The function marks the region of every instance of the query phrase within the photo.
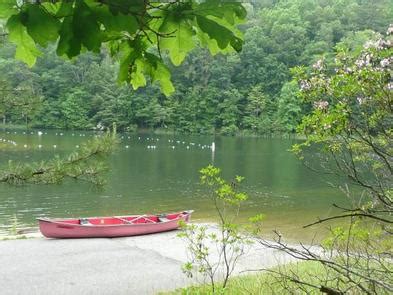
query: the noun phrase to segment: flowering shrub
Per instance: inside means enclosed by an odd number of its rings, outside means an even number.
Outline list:
[[[342,212],[337,215],[321,219],[305,227],[335,219],[348,220],[348,226],[331,229],[331,236],[323,243],[319,245],[323,255],[310,248],[296,249],[287,245],[280,240],[275,244],[264,242],[269,247],[282,250],[302,260],[315,261],[321,263],[326,271],[326,278],[320,277],[317,285],[300,281],[295,273],[291,278],[296,283],[317,288],[323,293],[334,294],[391,294],[393,290],[392,278],[393,220],[393,84],[392,74],[393,46],[392,42],[393,26],[391,25],[384,37],[380,36],[378,40],[367,42],[360,53],[354,54],[344,50],[337,53],[333,68],[326,66],[322,60],[317,61],[309,71],[304,68],[298,68],[294,71],[301,90],[301,97],[313,107],[310,114],[304,117],[297,131],[307,136],[306,140],[294,146],[293,150],[311,167],[340,176],[345,185],[341,187],[353,203],[347,209],[336,205]],[[357,185],[360,190],[352,191],[347,183]]]

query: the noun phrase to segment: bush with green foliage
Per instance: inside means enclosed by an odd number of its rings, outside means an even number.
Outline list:
[[[189,224],[183,224],[182,229],[182,233],[178,235],[183,238],[187,243],[188,252],[191,260],[183,266],[183,271],[190,277],[201,275],[208,280],[213,294],[217,291],[218,284],[224,290],[234,270],[238,260],[244,253],[244,247],[251,242],[248,238],[241,234],[238,223],[236,225],[236,219],[239,214],[240,206],[247,198],[246,194],[237,191],[237,188],[244,178],[237,175],[231,183],[226,181],[220,176],[221,170],[209,164],[206,168],[201,169],[201,183],[205,185],[208,189],[210,198],[218,216],[218,228],[217,230],[208,226]]]
[[[298,259],[317,262],[323,266],[326,271],[314,281],[298,280],[295,273],[289,276],[301,286],[310,286],[328,294],[391,294],[393,290],[393,266],[392,262],[393,248],[393,194],[393,76],[393,26],[391,25],[385,35],[365,43],[362,51],[338,51],[333,68],[329,66],[322,60],[318,60],[311,69],[299,68],[296,73],[301,89],[301,96],[313,106],[310,114],[304,117],[297,131],[307,135],[306,141],[294,146],[295,153],[310,166],[326,173],[335,173],[343,183],[342,188],[350,199],[352,206],[347,208],[334,205],[341,213],[314,222],[306,227],[338,219],[346,221],[346,225],[331,230],[331,236],[319,245],[319,252],[310,247],[297,248],[289,246],[279,236],[275,244],[268,241],[262,241],[263,245],[284,251]],[[348,184],[357,186],[353,191]]]

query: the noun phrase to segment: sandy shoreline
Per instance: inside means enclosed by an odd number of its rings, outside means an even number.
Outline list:
[[[199,282],[187,279],[181,270],[181,266],[188,261],[185,242],[177,236],[178,231],[142,236],[108,239],[45,239],[38,233],[26,233],[24,239],[5,240],[0,242],[0,284],[2,288],[2,294],[155,294],[160,291],[170,290]],[[289,257],[280,252],[262,247],[258,243],[249,246],[245,255],[240,259],[236,269],[236,273],[249,269],[254,269],[270,267],[291,261]]]

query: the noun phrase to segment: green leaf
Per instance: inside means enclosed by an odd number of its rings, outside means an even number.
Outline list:
[[[195,42],[193,39],[194,32],[191,26],[185,19],[181,20],[177,19],[172,16],[168,16],[165,20],[160,29],[160,32],[167,34],[173,33],[174,34],[160,39],[160,45],[161,49],[165,49],[169,51],[169,55],[171,60],[173,64],[177,66],[181,64],[185,58],[188,53],[195,47]]]
[[[73,12],[73,7],[74,1],[70,1],[72,0],[65,2],[61,2],[60,7],[57,12],[56,15],[58,17],[62,18],[68,16],[70,16]]]
[[[14,14],[18,12],[17,8],[16,7],[16,1],[14,0],[0,0],[0,18],[7,18]]]
[[[229,47],[225,49],[221,49],[219,48],[216,40],[210,38],[209,35],[200,30],[197,32],[197,36],[202,47],[208,48],[209,51],[212,56],[213,54],[213,56],[219,53],[227,53],[230,49],[234,50],[230,47]]]
[[[45,2],[40,4],[40,6],[48,13],[52,15],[56,15],[60,10],[64,2],[50,3],[52,2]],[[69,3],[68,1],[67,3]]]
[[[244,20],[246,18],[247,12],[243,5],[241,3],[231,2],[226,2],[219,0],[207,0],[197,5],[194,9],[193,13],[203,16],[213,16],[217,17],[221,19],[225,19],[229,24],[233,25],[240,20]]]
[[[73,23],[73,34],[80,42],[83,45],[90,51],[99,52],[101,47],[102,39],[102,35],[98,21],[96,17],[90,8],[82,1],[78,1],[76,5],[74,10]]]
[[[29,5],[26,10],[26,19],[25,23],[27,31],[34,41],[40,45],[45,47],[51,41],[55,41],[58,37],[60,25],[60,21],[48,13],[41,6],[35,5]]]
[[[196,18],[199,26],[202,31],[208,34],[210,38],[216,40],[218,45],[220,49],[224,49],[228,47],[228,45],[232,45],[233,48],[238,51],[241,50],[241,45],[243,41],[239,37],[235,36],[233,32],[224,26],[208,18],[201,16],[197,16]]]
[[[135,52],[133,49],[128,46],[128,43],[124,43],[120,45],[120,50],[121,54],[120,59],[120,64],[118,76],[118,82],[129,82],[130,78],[130,74],[129,76],[130,70],[130,64],[134,63],[136,57]]]
[[[125,14],[131,13],[137,15],[138,13],[142,14],[145,10],[146,9],[145,4],[145,0],[132,0],[134,1],[126,0],[117,0],[115,1],[109,1],[107,5],[109,6],[110,11],[114,14],[122,13]]]
[[[17,45],[15,56],[18,59],[23,61],[31,67],[36,62],[36,58],[41,55],[41,52],[38,50],[34,41],[27,32],[26,27],[22,23],[22,19],[21,14],[11,16],[8,21],[6,26],[7,26],[9,33],[9,40]]]
[[[66,54],[70,58],[74,57],[80,54],[82,45],[92,52],[99,52],[100,50],[103,37],[99,24],[96,17],[92,11],[83,1],[79,1],[68,16],[64,17],[64,20],[61,25],[60,32],[60,39],[58,44],[57,53],[60,55]],[[70,6],[65,6],[65,10],[70,9]]]
[[[169,96],[175,92],[175,88],[172,83],[171,78],[171,74],[167,66],[163,64],[159,64],[157,68],[157,70],[155,74],[155,79],[159,81],[160,81],[160,88],[162,92],[165,96]]]
[[[171,95],[175,90],[175,89],[171,81],[171,75],[169,70],[166,65],[158,61],[157,66],[155,71],[153,74],[153,81],[159,81],[161,90],[164,95],[167,96]]]
[[[70,17],[65,17],[63,22],[62,23],[59,34],[60,38],[58,43],[57,52],[58,55],[66,55],[70,58],[77,56],[80,53],[81,49],[81,41],[77,38],[74,36],[73,25],[73,20],[72,16],[68,16]]]
[[[95,6],[97,7],[92,7],[92,10],[95,14],[100,23],[104,25],[106,31],[119,33],[124,32],[128,32],[130,35],[135,34],[139,27],[137,20],[133,15],[126,15],[121,13],[113,14],[110,11],[107,7],[100,5]]]
[[[133,71],[131,73],[131,85],[132,85],[134,90],[135,90],[146,85],[146,80],[144,75],[145,65],[146,65],[144,61],[141,59],[136,59],[133,67]]]

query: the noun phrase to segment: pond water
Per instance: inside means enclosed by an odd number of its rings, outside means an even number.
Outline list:
[[[55,217],[105,216],[140,213],[161,212],[194,209],[193,219],[199,221],[211,221],[215,219],[215,212],[211,203],[199,181],[199,169],[211,163],[223,169],[223,176],[229,179],[239,174],[246,178],[241,188],[251,196],[243,208],[241,216],[242,220],[259,213],[265,213],[264,232],[270,232],[276,228],[294,240],[312,236],[313,232],[302,230],[302,225],[312,222],[318,217],[325,217],[332,213],[331,203],[345,203],[345,198],[339,190],[328,185],[327,180],[308,169],[288,151],[295,140],[256,138],[166,135],[136,134],[120,134],[122,140],[117,151],[109,160],[109,171],[107,175],[107,184],[102,188],[98,188],[88,183],[69,181],[59,185],[26,185],[17,187],[0,183],[0,236],[10,230],[17,223],[17,227],[36,226],[35,218],[43,216]],[[0,154],[0,165],[5,166],[9,160],[18,161],[37,161],[51,157],[57,154],[64,155],[75,149],[78,145],[92,137],[94,133],[75,131],[42,131],[43,135],[38,135],[37,130],[27,132],[3,129],[0,133],[1,140],[16,142],[3,144]],[[216,148],[214,154],[209,146],[214,140]]]

